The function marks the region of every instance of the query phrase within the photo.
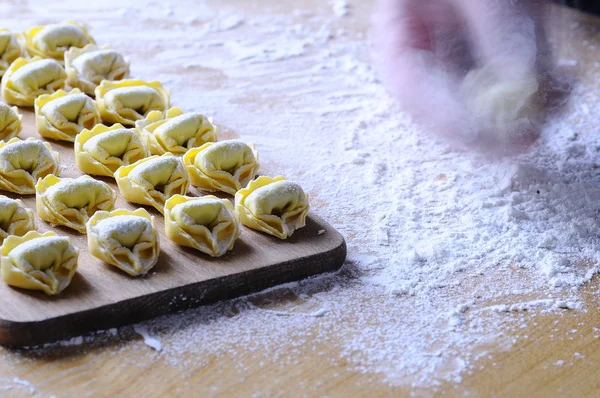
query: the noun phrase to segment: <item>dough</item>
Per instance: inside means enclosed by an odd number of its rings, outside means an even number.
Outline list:
[[[0,29],[0,77],[2,77],[12,62],[23,55],[22,49],[15,34],[11,33],[8,29]]]
[[[56,295],[63,291],[70,283],[76,271],[79,252],[70,242],[69,237],[59,236],[50,231],[43,234],[36,231],[30,231],[21,237],[13,236],[6,238],[0,250],[1,256],[0,263],[2,279],[9,285],[30,290],[40,290],[49,295]]]
[[[162,112],[156,111],[150,112],[146,118],[136,122],[136,128],[143,139],[150,153],[154,155],[161,155],[168,152],[178,155],[185,153],[188,149],[201,146],[207,142],[211,142],[216,141],[216,135],[215,126],[204,116],[198,113],[185,113],[180,109],[175,107],[168,110],[164,116]]]
[[[119,209],[111,212],[101,211],[94,214],[87,223],[88,245],[91,254],[104,261],[119,268],[132,276],[143,274],[147,273],[157,262],[160,251],[158,238],[154,218],[145,209],[138,209],[134,211]]]
[[[213,257],[223,256],[227,251],[232,249],[236,240],[240,235],[240,230],[236,213],[230,201],[226,199],[221,199],[211,195],[197,198],[178,195],[174,195],[165,202],[165,230],[167,237],[178,244],[196,249]]]
[[[128,129],[119,124],[108,127],[98,123],[92,130],[84,130],[76,136],[74,149],[76,163],[80,170],[87,174],[105,176],[114,178],[114,173],[119,167],[131,164],[146,157],[147,153],[146,149],[136,132],[132,129]]]
[[[26,207],[20,199],[12,199],[6,196],[0,195],[0,246],[9,235],[23,236],[26,233],[35,229],[34,215],[32,210]]]
[[[292,235],[295,230],[305,226],[305,220],[309,209],[308,196],[298,184],[286,180],[281,176],[273,178],[262,176],[249,183],[247,188],[242,189],[235,194],[235,207],[240,217],[241,223],[250,228],[267,233],[282,239],[286,239]]]
[[[24,33],[25,46],[31,56],[38,56],[44,58],[50,58],[62,63],[64,62],[64,52],[73,47],[81,48],[91,43],[95,43],[94,39],[90,36],[85,27],[81,24],[71,21],[67,21],[61,23],[35,27],[30,29]]]
[[[205,144],[198,148],[193,148],[186,152],[182,158],[190,176],[191,183],[199,188],[210,191],[221,191],[233,195],[241,188],[246,186],[254,177],[259,167],[257,154],[252,144],[248,144],[235,140],[227,140],[215,143],[211,142]]]
[[[19,135],[22,130],[22,120],[23,116],[19,113],[17,107],[11,107],[5,104],[0,102],[0,140],[7,141]]]
[[[1,91],[5,101],[9,104],[27,106],[33,106],[36,98],[41,95],[53,93],[58,90],[64,88],[66,77],[66,73],[63,67],[56,61],[52,59],[43,59],[39,57],[31,58],[19,58],[12,63],[2,78]]]
[[[90,129],[100,122],[100,113],[94,101],[78,89],[68,92],[60,90],[52,94],[39,96],[35,101],[36,128],[42,137],[71,142],[75,142],[75,136],[84,129]]]

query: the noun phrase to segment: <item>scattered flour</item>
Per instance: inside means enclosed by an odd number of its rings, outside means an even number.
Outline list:
[[[162,346],[160,340],[154,337],[150,336],[150,335],[146,326],[137,324],[132,327],[136,333],[143,337],[145,344],[150,347],[157,351],[162,351]]]

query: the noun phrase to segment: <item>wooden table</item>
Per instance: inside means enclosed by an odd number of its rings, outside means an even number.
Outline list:
[[[358,391],[371,396],[402,396],[410,394],[411,388],[389,386],[378,374],[354,372],[344,361],[338,346],[317,341],[311,346],[294,346],[293,341],[275,348],[279,354],[303,359],[295,365],[282,366],[278,363],[270,363],[271,352],[249,350],[242,344],[213,357],[205,358],[206,365],[183,369],[162,358],[160,354],[140,344],[141,338],[129,326],[90,343],[31,351],[0,350],[0,396],[35,396],[207,396],[219,394],[230,396],[246,395],[275,396],[309,394],[323,396],[352,396]],[[584,287],[588,312],[566,311],[558,315],[540,315],[533,319],[526,318],[528,338],[522,338],[508,351],[504,352],[499,348],[492,354],[477,361],[475,371],[464,375],[461,384],[449,384],[416,390],[418,394],[430,395],[445,391],[452,395],[469,392],[481,396],[553,396],[561,392],[574,396],[596,396],[600,390],[600,340],[595,339],[593,327],[600,326],[599,316],[598,280]],[[555,8],[554,13],[560,16],[561,23],[554,26],[554,37],[558,39],[560,51],[565,58],[577,59],[586,83],[599,86],[598,52],[589,51],[581,44],[584,39],[600,46],[600,20],[568,10]],[[352,35],[367,34],[370,2],[366,4],[353,4],[353,15],[366,17],[347,19],[339,23]],[[281,12],[292,8],[277,1],[269,1],[267,5],[256,5],[240,0],[227,0],[227,6],[237,6],[242,14],[270,7]],[[218,88],[220,76],[214,69],[182,68],[181,73],[207,79],[204,89]],[[134,71],[145,71],[140,62],[151,59],[146,48],[137,48],[135,44],[123,42],[117,48],[126,47],[136,64]],[[32,11],[25,2],[16,6],[19,13],[11,18],[30,20]],[[309,11],[318,13],[329,7],[326,3],[313,0],[303,6]],[[225,125],[241,126],[231,113],[224,112],[219,121]],[[260,98],[245,97],[240,99],[238,107],[251,109]],[[338,358],[337,366],[322,360],[323,355]],[[570,366],[553,366],[557,361],[572,358]],[[274,167],[278,162],[271,154],[266,166]],[[576,30],[570,28],[575,21],[587,23]],[[575,339],[570,338],[569,331],[576,328],[578,333]],[[315,328],[304,333],[307,337],[318,332]],[[549,330],[555,330],[553,339],[549,338]],[[340,220],[333,220],[335,225],[340,225]],[[45,18],[38,13],[37,20]],[[267,365],[256,366],[261,361]]]

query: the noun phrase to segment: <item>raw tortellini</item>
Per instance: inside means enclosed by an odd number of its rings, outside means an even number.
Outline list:
[[[36,186],[36,209],[41,219],[55,225],[62,225],[76,230],[81,233],[86,233],[86,221],[98,210],[112,210],[116,199],[116,192],[105,183],[86,175],[76,178],[59,178],[53,175],[49,175],[39,180]]]
[[[150,112],[146,118],[136,122],[136,127],[143,138],[147,147],[151,154],[160,155],[169,152],[177,155],[185,153],[188,149],[201,146],[207,142],[211,142],[216,141],[216,137],[215,126],[204,116],[198,113],[185,113],[180,109],[175,107],[168,110],[163,117],[163,112],[155,111]]]
[[[0,244],[10,235],[22,236],[28,232],[35,229],[35,225],[33,211],[25,206],[21,200],[8,198],[8,197],[0,195]]]
[[[0,29],[0,77],[4,75],[10,64],[18,58],[22,56],[22,49],[20,45],[16,36],[7,29]]]
[[[241,221],[247,227],[273,235],[281,239],[285,239],[291,236],[295,230],[305,226],[305,220],[309,209],[308,196],[298,184],[286,180],[282,176],[273,178],[262,176],[248,184],[247,188],[241,189],[235,196],[235,205]]]
[[[128,201],[139,204],[152,206],[163,214],[165,201],[170,197],[176,194],[186,194],[189,188],[189,182],[187,173],[180,159],[169,153],[161,156],[153,156],[140,160],[133,164],[119,168],[115,173],[115,178],[122,196]]]
[[[72,87],[77,87],[90,96],[94,96],[95,89],[104,80],[112,81],[121,80],[128,77],[129,73],[129,62],[117,51],[110,49],[101,49],[91,43],[83,48],[77,48],[73,47],[65,53],[65,67],[67,75],[67,83]]]
[[[230,201],[226,199],[221,199],[211,195],[197,198],[178,195],[174,195],[165,202],[165,231],[167,236],[177,244],[194,248],[213,257],[223,256],[227,251],[232,249],[236,240],[241,235],[236,213]]]
[[[23,116],[18,112],[18,107],[11,107],[3,103],[0,103],[0,140],[7,141],[12,138],[18,136],[22,129],[22,120]]]
[[[2,82],[1,89],[5,102],[15,105],[33,106],[35,99],[42,94],[50,94],[64,87],[66,78],[66,74],[64,69],[56,60],[50,59],[43,59],[39,57],[35,57],[30,59],[23,58],[19,58],[12,63],[2,78]]]
[[[134,126],[136,121],[145,118],[152,111],[157,111],[164,112],[169,108],[170,102],[169,91],[163,87],[160,83],[155,81],[149,82],[133,79],[117,81],[103,81],[95,90],[95,95],[101,114],[102,120],[109,123],[120,123],[127,126]]]
[[[35,106],[36,126],[39,134],[44,137],[62,141],[74,142],[76,135],[84,129],[90,129],[100,122],[100,115],[97,107],[94,101],[78,89],[67,92],[60,90],[52,94],[39,96],[35,101]]]
[[[59,167],[59,154],[51,149],[50,144],[31,138],[25,140],[21,140],[15,137],[7,142],[0,141],[0,189],[20,194],[34,194],[36,181],[50,174],[58,174],[60,170]]]
[[[189,173],[192,184],[202,189],[210,191],[220,191],[234,195],[238,190],[247,185],[249,181],[253,179],[259,167],[257,154],[252,146],[236,140],[228,140],[214,143],[210,142],[205,144],[198,148],[193,148],[186,152],[182,159]]]
[[[114,177],[114,173],[119,167],[131,164],[146,157],[147,151],[136,132],[132,129],[128,129],[119,124],[109,127],[99,124],[90,130],[84,130],[76,136],[75,145],[75,157],[76,163],[80,170],[88,174]]]
[[[157,262],[160,251],[158,236],[153,218],[144,208],[133,211],[119,209],[111,212],[99,211],[91,217],[87,224],[88,246],[91,254],[104,261],[121,269],[130,275],[134,276],[147,273]]]
[[[91,43],[95,43],[94,39],[90,36],[85,27],[77,22],[68,21],[62,23],[39,26],[30,29],[24,33],[25,44],[27,50],[31,56],[38,56],[44,58],[52,58],[62,63],[64,60],[64,52],[73,47],[81,48]]]
[[[21,237],[13,236],[6,238],[0,250],[1,256],[1,275],[4,281],[9,285],[30,290],[40,290],[49,295],[56,295],[63,291],[70,283],[76,271],[79,252],[70,242],[69,237],[59,236],[50,231],[43,234],[36,231],[30,231]]]

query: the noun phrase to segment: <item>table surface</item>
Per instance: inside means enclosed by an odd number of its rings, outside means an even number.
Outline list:
[[[194,353],[181,352],[178,360],[172,360],[144,345],[140,336],[128,327],[41,349],[16,351],[0,348],[0,394],[7,396],[105,396],[117,394],[157,396],[192,395],[199,390],[208,395],[263,395],[272,396],[309,394],[335,396],[343,396],[360,391],[369,391],[371,396],[407,395],[411,392],[428,395],[446,391],[452,394],[468,392],[486,397],[493,393],[508,396],[549,396],[562,391],[578,396],[593,395],[600,389],[596,366],[600,366],[600,347],[592,329],[599,321],[595,310],[585,312],[575,311],[521,318],[515,322],[526,322],[528,338],[518,339],[507,351],[499,347],[477,361],[477,368],[462,375],[461,383],[442,382],[435,386],[415,387],[387,382],[383,375],[368,370],[359,372],[345,360],[340,348],[331,338],[324,341],[316,339],[310,344],[294,344],[294,337],[281,344],[259,348],[240,341],[199,361],[191,360]],[[161,18],[168,18],[173,10],[153,2],[155,14],[148,14],[143,21],[160,27],[156,47],[136,45],[137,30],[130,28],[132,40],[117,37],[127,31],[129,18],[139,18],[125,8],[120,11],[102,14],[92,21],[85,21],[87,15],[76,6],[72,19],[81,19],[94,27],[93,32],[106,39],[116,41],[113,46],[132,56],[133,72],[148,78],[162,66],[152,62],[152,56],[161,52],[167,57],[169,41],[173,39]],[[198,51],[201,65],[188,60],[173,78],[177,82],[189,76],[189,84],[199,89],[198,93],[209,93],[217,97],[225,79],[243,76],[226,76],[216,68],[210,67],[210,51],[220,51],[217,41],[236,39],[235,19],[228,19],[219,27],[192,16],[203,12],[196,9],[187,23],[207,31],[205,52]],[[562,23],[555,27],[565,58],[578,59],[584,81],[598,86],[591,71],[598,59],[597,52],[587,51],[582,44],[581,35],[590,43],[600,44],[600,20],[569,10],[556,8],[554,12],[560,14]],[[270,95],[252,88],[241,92],[235,105],[220,111],[218,122],[231,129],[243,131],[246,123],[235,116],[239,109],[250,115],[259,102],[268,101],[272,112],[286,112],[286,96],[282,91],[274,102]],[[22,1],[8,6],[13,18],[2,22],[12,27],[25,23],[41,23],[70,18],[70,2],[57,2],[46,16],[42,3]],[[360,4],[351,2],[351,18],[340,18],[333,26],[346,37],[359,41],[367,40],[371,2]],[[258,5],[240,0],[208,1],[213,8],[232,10],[241,15],[270,12],[281,14],[292,11],[292,6],[273,1]],[[252,300],[259,307],[272,308],[302,301],[296,297],[289,297],[284,289],[256,296]],[[303,57],[289,57],[284,65],[275,67],[265,76],[249,76],[249,79],[280,79],[291,84],[296,77],[286,69],[302,65]],[[190,312],[189,316],[204,316],[201,327],[210,328],[210,317],[235,317],[235,306],[229,307],[234,313],[219,313],[224,308],[217,305],[203,312]],[[331,4],[314,0],[306,3],[298,16],[331,13]],[[264,142],[263,164],[266,169],[276,169],[284,160]],[[597,280],[582,288],[588,309],[598,309]],[[577,352],[586,358],[567,367],[551,366],[558,360]],[[353,247],[353,232],[342,218],[331,222],[343,230],[348,238],[350,255]],[[306,339],[319,334],[319,325],[311,324],[302,336]],[[586,26],[575,33],[566,28],[576,21],[585,22]],[[306,87],[308,101],[320,94],[318,84],[313,91]],[[315,192],[313,196],[316,211],[326,206]],[[207,101],[207,109],[215,111],[217,100]],[[576,328],[580,331],[576,339],[569,338],[569,331]],[[186,96],[173,92],[175,99],[185,103]],[[343,339],[344,325],[339,323],[339,337]],[[106,1],[107,10],[120,2]],[[338,358],[335,362],[325,361],[324,357]],[[308,124],[312,115],[307,114],[303,116]],[[553,330],[555,338],[549,339],[549,330]],[[182,2],[192,9],[194,2]],[[278,57],[277,48],[269,56]],[[324,71],[314,70],[316,78]],[[258,123],[248,121],[255,129]],[[113,25],[119,28],[112,34]],[[252,35],[252,28],[244,33]]]

